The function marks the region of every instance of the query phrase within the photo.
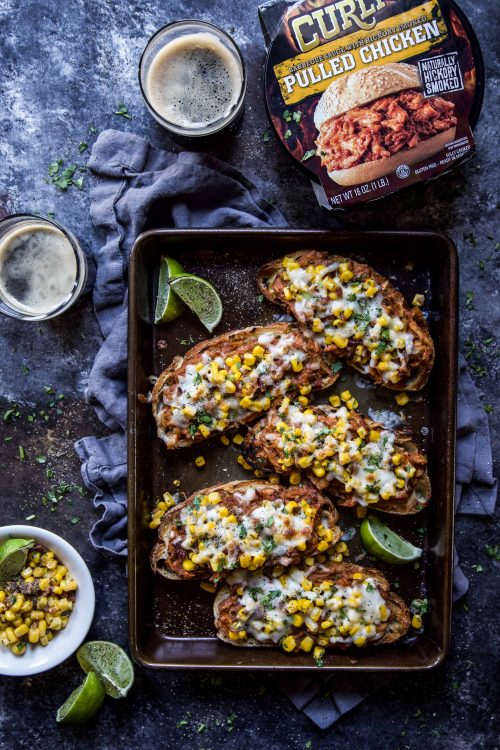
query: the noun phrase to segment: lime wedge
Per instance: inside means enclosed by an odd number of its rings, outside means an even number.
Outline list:
[[[106,693],[102,683],[95,673],[91,671],[86,677],[83,683],[75,690],[71,694],[62,706],[57,711],[56,719],[58,723],[82,723],[90,719],[100,708],[104,700]]]
[[[121,698],[126,696],[134,681],[134,668],[132,662],[122,648],[113,643],[105,641],[92,641],[84,644],[77,652],[77,658],[83,670],[88,673],[94,671],[103,683],[106,693],[114,698]]]
[[[34,543],[34,539],[26,539],[19,538],[15,539],[8,539],[0,545],[0,583],[11,579],[18,575],[25,566],[28,551]]]
[[[184,269],[176,260],[167,256],[161,256],[157,299],[155,311],[155,323],[166,322],[172,321],[181,315],[184,309],[184,303],[172,291],[169,284],[169,280],[174,277],[184,273]]]
[[[219,294],[211,283],[204,279],[193,275],[186,275],[171,278],[170,285],[171,289],[175,292],[188,307],[191,311],[195,313],[206,328],[211,332],[217,326],[221,319],[223,310],[222,303]]]
[[[372,516],[368,516],[363,521],[360,528],[360,535],[362,543],[368,552],[376,558],[382,561],[395,564],[403,564],[415,561],[421,557],[422,553],[422,549],[414,546],[386,526],[379,518]]]

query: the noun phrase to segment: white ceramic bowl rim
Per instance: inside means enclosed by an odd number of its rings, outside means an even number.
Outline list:
[[[53,640],[46,647],[29,645],[23,656],[15,656],[8,647],[0,646],[0,675],[19,677],[37,674],[57,666],[74,653],[85,639],[93,619],[95,604],[95,593],[92,578],[86,564],[78,552],[64,539],[52,532],[41,528],[27,525],[0,526],[0,543],[9,538],[33,538],[36,543],[42,544],[52,550],[73,575],[78,584],[74,608],[65,629],[55,633]]]

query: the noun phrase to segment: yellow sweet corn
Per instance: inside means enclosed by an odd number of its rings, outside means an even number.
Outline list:
[[[284,651],[289,652],[293,651],[296,647],[296,642],[294,637],[290,635],[290,636],[285,637],[282,642],[281,645]]]

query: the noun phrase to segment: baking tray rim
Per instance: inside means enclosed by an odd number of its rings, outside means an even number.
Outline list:
[[[145,242],[155,238],[176,237],[211,238],[235,236],[284,236],[312,241],[316,239],[355,238],[358,243],[371,238],[397,237],[434,238],[447,247],[446,259],[450,273],[449,312],[450,343],[448,353],[452,364],[446,406],[449,418],[445,485],[448,491],[443,507],[445,527],[444,536],[444,576],[442,590],[446,621],[442,631],[442,645],[437,644],[438,653],[427,662],[417,665],[394,664],[365,666],[361,665],[325,665],[321,672],[421,672],[436,669],[446,660],[450,649],[451,634],[453,575],[456,436],[456,404],[458,376],[458,254],[454,241],[444,233],[428,230],[367,230],[345,229],[292,229],[285,227],[267,227],[263,228],[171,228],[151,229],[140,233],[134,242],[129,259],[128,356],[127,398],[128,404],[127,445],[128,473],[127,477],[128,547],[128,589],[129,647],[134,660],[143,667],[160,670],[188,670],[317,672],[318,666],[288,665],[275,665],[156,662],[145,656],[139,645],[136,600],[136,533],[135,496],[132,498],[136,477],[134,455],[134,441],[137,405],[136,368],[130,366],[131,351],[135,357],[137,350],[137,311],[135,289],[138,260]]]

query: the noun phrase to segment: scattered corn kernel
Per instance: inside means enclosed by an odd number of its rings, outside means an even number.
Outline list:
[[[401,406],[405,406],[410,400],[410,399],[407,393],[403,392],[404,393],[401,393],[396,396],[396,400],[397,404]]]
[[[290,635],[290,636],[285,637],[282,641],[281,645],[284,651],[289,652],[293,651],[296,647],[296,642],[294,637]]]

